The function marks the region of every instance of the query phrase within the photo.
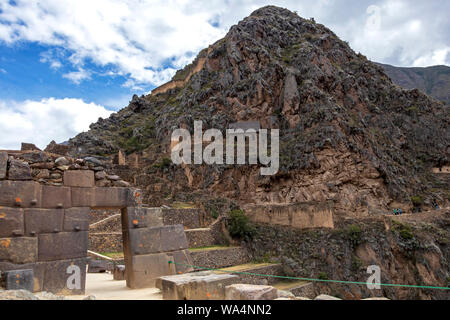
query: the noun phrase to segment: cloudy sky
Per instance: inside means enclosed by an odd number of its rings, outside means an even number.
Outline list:
[[[191,61],[200,50],[224,36],[230,27],[258,8],[270,4],[287,8],[306,18],[314,17],[316,21],[329,27],[356,50],[375,61],[401,66],[426,66],[442,64],[450,65],[450,0],[304,0],[269,1],[255,0],[13,0],[0,0],[0,149],[18,149],[21,141],[34,143],[40,147],[45,147],[51,139],[61,142],[88,128],[89,124],[127,105],[133,94],[144,94],[170,79],[175,71]]]

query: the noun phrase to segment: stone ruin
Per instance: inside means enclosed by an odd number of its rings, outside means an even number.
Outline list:
[[[125,266],[125,275],[127,286],[133,288],[154,287],[156,279],[161,276],[178,274],[192,270],[186,266],[191,264],[185,232],[182,225],[163,226],[161,220],[154,216],[154,211],[142,205],[141,191],[130,187],[117,176],[107,175],[101,162],[97,158],[71,159],[33,149],[30,151],[0,151],[0,269],[2,284],[7,290],[24,289],[34,292],[44,291],[63,295],[84,294],[85,290],[89,224],[91,209],[121,209],[121,215]],[[170,264],[169,260],[178,264]]]

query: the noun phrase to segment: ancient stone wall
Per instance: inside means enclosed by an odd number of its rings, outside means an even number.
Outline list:
[[[264,223],[274,225],[290,226],[291,227],[300,229],[309,228],[334,228],[332,202],[314,202],[312,203],[307,203],[289,204],[285,205],[281,204],[263,205],[250,205],[245,207],[245,211],[251,220],[258,223]]]
[[[178,266],[171,270],[168,261],[189,262],[189,253],[183,250],[187,248],[186,237],[182,225],[161,227],[162,219],[150,214],[151,210],[142,208],[141,190],[125,187],[102,187],[96,186],[95,174],[88,163],[99,165],[93,158],[73,163],[68,158],[60,157],[51,162],[52,156],[42,152],[8,154],[1,151],[0,156],[0,272],[8,285],[28,288],[33,291],[46,291],[58,294],[83,294],[85,288],[89,222],[91,209],[122,209],[122,225],[127,271],[127,286],[132,287],[152,286],[154,282],[144,281],[149,273],[157,277],[186,270]],[[46,165],[47,170],[62,171],[61,178],[33,178],[31,166],[38,162],[40,169]],[[18,278],[11,282],[11,276]],[[29,160],[32,164],[27,163],[24,158]],[[162,257],[168,257],[163,262]]]

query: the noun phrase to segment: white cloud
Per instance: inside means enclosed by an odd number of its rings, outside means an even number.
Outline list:
[[[86,79],[90,79],[90,72],[81,68],[77,71],[71,72],[64,74],[63,73],[63,77],[68,79],[75,83],[75,84],[79,84],[82,81]]]
[[[48,143],[52,140],[59,142],[65,141],[79,133],[88,130],[90,124],[97,121],[99,117],[106,118],[113,112],[93,103],[86,103],[82,100],[78,99],[71,99],[67,98],[63,99],[47,98],[40,101],[35,101],[27,100],[22,102],[0,101],[0,149],[19,149],[21,142],[28,142],[36,144],[39,148],[45,148]]]
[[[329,27],[345,40],[349,41],[352,47],[376,61],[404,66],[421,65],[437,61],[450,64],[449,58],[432,58],[450,48],[449,33],[450,28],[448,16],[450,5],[448,0],[423,1],[409,0],[366,0],[352,1],[318,0],[312,5],[310,0],[124,0],[16,0],[16,6],[7,1],[0,1],[0,39],[9,44],[21,41],[29,41],[62,48],[68,53],[63,57],[52,51],[46,61],[54,68],[68,62],[78,71],[64,75],[77,83],[89,78],[89,69],[86,62],[103,67],[111,67],[111,71],[128,79],[124,86],[137,89],[150,85],[159,85],[169,80],[176,69],[191,61],[195,53],[224,36],[230,27],[259,7],[270,4],[286,7],[306,18],[312,17]],[[374,8],[379,8],[380,24],[378,28],[373,28],[373,18]]]

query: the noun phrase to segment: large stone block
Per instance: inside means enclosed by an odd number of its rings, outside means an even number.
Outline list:
[[[162,227],[161,232],[161,246],[162,244],[161,250],[164,252],[180,250],[187,249],[188,247],[186,235],[184,229],[183,225],[171,225]]]
[[[163,253],[157,253],[159,254],[154,254],[134,256],[131,259],[131,265],[126,265],[126,278],[128,287],[134,289],[140,288],[155,287],[156,279],[162,276],[175,274],[176,272],[174,264],[169,264],[169,261],[172,261],[173,257]]]
[[[128,232],[131,254],[134,255],[139,255],[163,252],[177,251],[180,250],[187,249],[187,241],[183,226],[178,225],[176,226],[167,226],[151,228],[145,228],[129,229],[125,232],[125,236]]]
[[[128,229],[129,228],[135,228],[158,227],[164,225],[162,215],[162,208],[130,207],[126,208],[126,214],[124,220],[123,227]]]
[[[125,280],[125,274],[126,270],[125,265],[115,265],[113,271],[113,279],[117,281],[120,281]]]
[[[8,154],[5,152],[0,152],[0,180],[5,179],[7,174],[7,168],[8,158]]]
[[[90,215],[90,208],[88,207],[81,208],[75,207],[73,208],[65,209],[64,215],[64,219],[63,230],[66,231],[89,231]]]
[[[43,291],[43,286],[45,270],[45,265],[41,263],[16,264],[11,263],[7,262],[0,262],[0,271],[2,272],[14,270],[23,270],[32,269],[33,271],[33,292],[36,292]]]
[[[43,290],[58,295],[82,295],[85,291],[87,258],[80,259],[72,259],[39,263],[44,266],[45,270],[43,285]]]
[[[157,286],[162,292],[164,300],[225,300],[225,288],[230,285],[235,284],[239,282],[239,276],[228,274],[219,274],[209,271],[204,271],[172,276],[164,276],[158,279]]]
[[[140,189],[132,188],[127,188],[127,197],[126,201],[127,203],[127,207],[137,207],[141,206],[143,202],[142,199],[142,192]]]
[[[277,289],[271,286],[258,285],[244,284],[233,284],[225,288],[225,296],[226,300],[273,300],[278,297],[277,293]]]
[[[75,207],[91,207],[92,205],[93,200],[95,192],[95,188],[90,188],[72,187],[71,190],[71,194],[72,206]]]
[[[20,237],[16,238],[0,238],[0,261],[13,263],[18,264],[22,264],[35,262],[37,259],[38,247],[38,243],[37,238]]]
[[[182,250],[180,251],[176,251],[168,253],[167,252],[168,255],[173,257],[173,261],[175,265],[175,268],[176,274],[181,274],[190,272],[194,271],[194,270],[193,266],[192,268],[193,262],[190,255],[189,250]]]
[[[26,269],[22,270],[16,270],[8,271],[4,272],[4,277],[3,275],[6,290],[27,290],[33,293],[34,289],[34,276],[33,269]]]
[[[22,207],[26,208],[35,207],[40,207],[41,203],[41,185],[33,181],[0,181],[0,206],[13,207]]]
[[[23,209],[19,208],[14,208],[0,207],[0,238],[4,238],[16,236],[22,236],[24,233],[24,218]]]
[[[31,171],[29,164],[20,160],[10,159],[9,163],[8,178],[8,179],[13,180],[32,180]]]
[[[106,188],[96,187],[94,193],[92,200],[92,207],[97,208],[120,208],[127,207],[128,190],[127,188],[105,187]]]
[[[64,184],[65,186],[76,187],[94,187],[95,183],[94,172],[90,170],[69,170],[64,172]]]
[[[88,232],[83,231],[81,232],[65,232],[49,234],[42,234],[38,235],[39,243],[38,261],[49,261],[69,259],[82,258],[86,257],[88,246]]]
[[[130,229],[125,232],[125,242],[128,237],[130,246],[130,253],[133,255],[142,255],[162,252],[161,239],[161,226],[156,228],[148,228]]]
[[[64,211],[63,209],[24,209],[25,223],[25,232],[27,236],[33,236],[44,233],[61,232],[63,227]]]
[[[67,187],[49,186],[42,186],[42,208],[69,208],[72,206],[71,201],[71,189]]]

